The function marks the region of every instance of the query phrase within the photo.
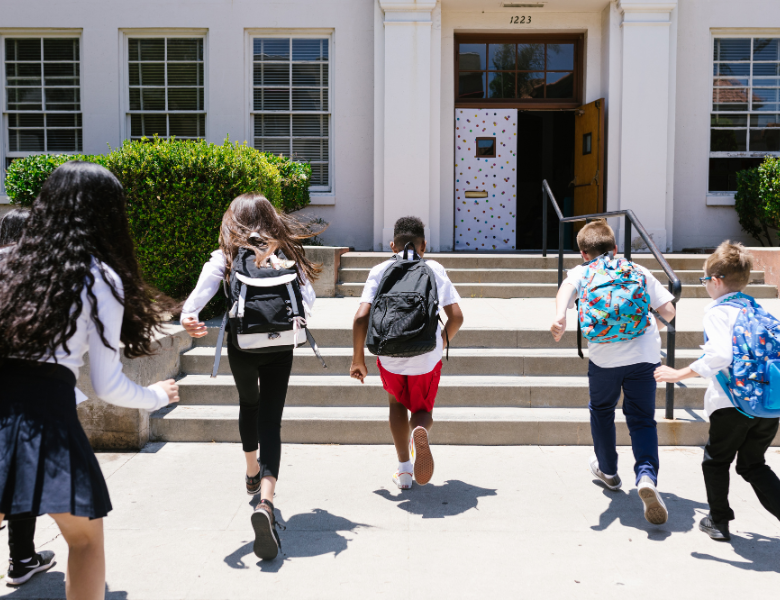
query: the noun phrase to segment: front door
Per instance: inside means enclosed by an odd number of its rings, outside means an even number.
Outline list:
[[[575,176],[573,181],[574,215],[582,215],[604,212],[603,195],[604,138],[604,100],[600,99],[582,106],[575,114],[574,165]],[[585,223],[576,225],[575,230],[579,230]]]
[[[517,109],[456,109],[455,192],[455,250],[516,250],[517,156]]]

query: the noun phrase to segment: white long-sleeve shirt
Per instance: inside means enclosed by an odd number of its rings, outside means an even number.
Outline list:
[[[702,357],[690,365],[691,369],[703,378],[709,378],[710,382],[705,394],[704,407],[708,417],[718,409],[734,407],[732,403],[721,386],[715,378],[718,372],[729,367],[733,359],[733,347],[732,343],[734,324],[741,310],[737,307],[724,305],[719,303],[734,293],[729,293],[718,298],[706,306],[703,322],[705,332],[707,336],[707,342],[701,347],[705,353]]]
[[[209,261],[203,265],[201,274],[195,288],[186,301],[182,309],[181,320],[191,316],[197,320],[200,312],[219,290],[225,275],[226,263],[222,250],[217,250],[212,253]],[[304,284],[300,289],[307,313],[310,312],[316,299],[316,294],[311,284],[301,272],[300,277]]]
[[[84,353],[89,352],[91,382],[97,396],[108,403],[129,408],[140,408],[153,411],[168,405],[168,396],[161,387],[156,385],[144,387],[133,382],[123,374],[119,353],[121,328],[123,319],[124,307],[113,295],[109,286],[104,280],[98,262],[93,259],[91,270],[95,280],[92,290],[97,302],[98,315],[104,327],[104,336],[113,349],[107,348],[101,339],[91,315],[91,305],[87,297],[86,284],[80,297],[84,306],[78,318],[76,332],[67,342],[69,351],[65,352],[63,347],[58,347],[53,357],[45,358],[45,362],[57,363],[70,369],[78,379],[80,367],[84,365]],[[123,287],[120,277],[110,267],[103,265],[106,273],[119,293],[123,296]],[[76,389],[77,402],[87,398],[83,393]]]

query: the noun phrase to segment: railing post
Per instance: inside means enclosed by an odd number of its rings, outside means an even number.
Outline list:
[[[545,187],[543,183],[542,187],[543,197],[543,227],[542,254],[546,259],[547,253],[547,243],[548,211],[548,201],[547,192]]]
[[[559,238],[558,261],[558,288],[560,289],[563,279],[564,253],[564,245],[563,241],[564,235],[564,223],[559,220]]]
[[[624,257],[629,260],[631,259],[631,251],[632,227],[630,219],[627,214],[624,218],[624,227],[625,231],[624,240]]]
[[[670,322],[670,326],[667,332],[667,366],[675,369],[676,323],[676,315]],[[665,418],[669,420],[674,420],[674,383],[666,383],[666,411]],[[672,292],[672,284],[670,280],[669,287]]]

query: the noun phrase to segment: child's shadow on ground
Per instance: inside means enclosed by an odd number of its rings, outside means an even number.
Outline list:
[[[368,526],[334,515],[323,509],[314,509],[309,513],[303,513],[292,516],[289,520],[285,520],[277,508],[275,514],[276,520],[283,528],[281,532],[282,550],[275,560],[268,561],[258,560],[256,564],[264,571],[278,572],[286,559],[312,557],[332,553],[336,556],[346,549],[351,540],[338,532],[354,532],[359,528]],[[250,541],[229,555],[225,557],[224,562],[234,569],[244,569],[249,568],[244,561],[247,556],[256,561],[253,551],[253,541]]]
[[[730,543],[736,553],[745,559],[745,561],[730,560],[703,553],[695,552],[690,553],[692,557],[730,565],[740,569],[761,572],[775,572],[780,573],[780,562],[778,558],[780,554],[780,538],[765,536],[750,532],[744,532],[744,537],[732,534]],[[711,542],[724,544],[728,542]]]
[[[439,486],[429,484],[424,486],[414,485],[411,490],[404,490],[398,495],[393,495],[386,489],[375,490],[374,493],[388,500],[398,503],[398,507],[412,514],[420,515],[424,518],[442,518],[461,514],[477,506],[479,497],[494,496],[498,493],[495,489],[488,489],[468,484],[458,480],[450,480]]]
[[[600,515],[599,524],[591,527],[595,531],[603,531],[617,520],[624,526],[647,532],[648,540],[662,541],[669,537],[675,532],[687,532],[694,528],[698,522],[696,509],[701,509],[705,514],[709,508],[707,504],[680,497],[675,494],[660,492],[669,512],[669,519],[664,525],[653,525],[644,518],[644,505],[635,488],[627,492],[603,490],[604,495],[610,499],[610,506]]]
[[[6,585],[4,590],[0,587],[0,591],[9,591],[3,598],[20,600],[46,598],[56,599],[60,598],[64,600],[66,598],[64,573],[60,572],[46,571],[35,575],[28,582],[21,586],[14,586]],[[105,600],[127,600],[129,594],[125,591],[112,591],[108,585],[106,585]]]

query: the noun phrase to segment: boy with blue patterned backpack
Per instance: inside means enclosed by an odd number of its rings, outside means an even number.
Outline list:
[[[700,521],[699,528],[714,540],[723,541],[730,539],[729,524],[735,517],[728,501],[730,464],[737,458],[736,472],[750,483],[763,506],[780,520],[780,479],[765,462],[765,453],[777,435],[780,418],[780,322],[742,291],[749,282],[753,259],[741,244],[727,242],[721,244],[704,264],[705,276],[701,280],[713,302],[705,308],[703,356],[686,368],[677,370],[664,366],[656,370],[655,377],[658,382],[677,382],[696,376],[711,378],[704,403],[710,422],[709,439],[705,447],[702,467],[711,513]]]
[[[566,329],[566,310],[573,307],[576,297],[578,306],[578,325],[588,342],[589,360],[588,368],[591,430],[595,454],[590,460],[591,473],[611,490],[619,490],[622,484],[618,471],[618,458],[616,448],[615,410],[622,391],[624,398],[622,407],[630,434],[635,461],[636,486],[643,502],[645,519],[654,524],[666,523],[668,511],[657,489],[658,463],[658,439],[655,420],[656,386],[653,374],[660,361],[661,341],[658,324],[650,311],[651,307],[668,323],[674,316],[673,297],[647,269],[623,258],[610,257],[617,251],[614,233],[605,220],[599,220],[586,224],[576,238],[584,264],[570,270],[557,295],[557,312],[551,330],[555,340],[560,341]]]

